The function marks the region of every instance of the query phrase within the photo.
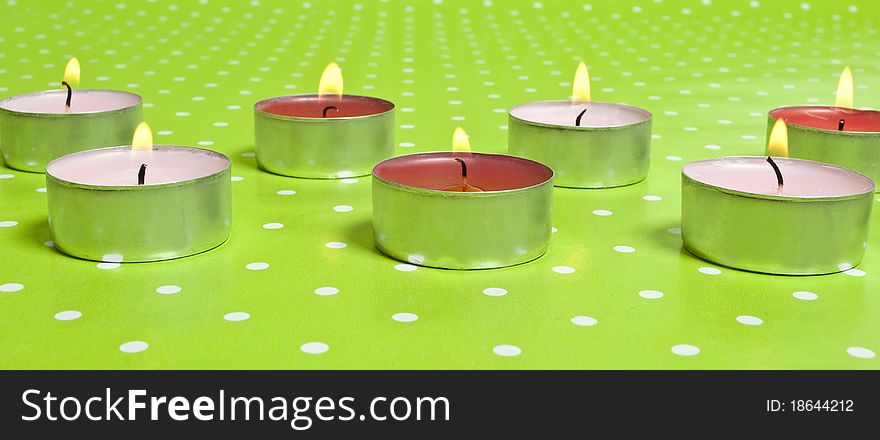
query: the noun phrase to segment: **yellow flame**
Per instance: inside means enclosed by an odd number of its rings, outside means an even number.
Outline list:
[[[77,58],[73,57],[67,62],[64,73],[63,81],[70,85],[71,87],[75,87],[79,86],[80,80],[80,64]]]
[[[319,86],[319,96],[327,94],[334,94],[340,97],[343,93],[343,78],[340,66],[334,62],[332,62],[326,66],[321,76]]]
[[[849,66],[846,66],[841,73],[836,94],[836,106],[848,108],[853,108],[853,94],[854,96],[853,78],[851,70]]]
[[[588,70],[584,62],[582,60],[577,67],[573,82],[572,93],[572,101],[590,101],[591,97],[590,88],[590,80]]]
[[[780,157],[788,157],[788,145],[787,126],[782,118],[776,120],[771,132],[768,142],[768,155]]]
[[[152,131],[146,122],[141,122],[135,130],[132,140],[131,147],[133,151],[142,150],[147,151],[151,151],[153,147]]]
[[[463,128],[457,127],[454,132],[452,142],[452,150],[456,152],[471,152],[469,137]]]

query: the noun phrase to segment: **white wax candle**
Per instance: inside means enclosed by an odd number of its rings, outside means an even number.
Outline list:
[[[784,185],[780,188],[774,170],[764,157],[725,157],[688,163],[683,168],[683,173],[691,179],[709,185],[731,190],[760,195],[780,196],[809,198],[814,197],[840,197],[873,192],[874,184],[872,180],[862,175],[844,168],[812,161],[786,158],[773,158],[783,177]]]
[[[128,92],[108,90],[73,90],[70,109],[66,107],[67,90],[52,90],[14,96],[0,102],[0,108],[15,112],[47,114],[88,113],[117,110],[134,106],[141,102],[140,96]]]
[[[45,171],[54,178],[77,184],[101,186],[137,186],[138,174],[141,164],[146,164],[145,185],[156,185],[190,180],[208,176],[220,172],[229,166],[229,159],[222,155],[208,150],[185,147],[157,146],[151,151],[136,151],[123,147],[117,147],[84,151],[59,158],[49,163]]]
[[[590,127],[594,128],[632,125],[651,118],[651,114],[643,109],[622,104],[592,101],[588,102],[556,101],[541,101],[518,105],[509,111],[513,117],[534,123],[575,127],[577,118],[581,111],[586,110],[580,120],[580,127]]]

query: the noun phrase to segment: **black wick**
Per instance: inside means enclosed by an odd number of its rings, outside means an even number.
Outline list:
[[[67,88],[66,107],[70,108],[71,104],[72,94],[72,89],[70,85],[65,81],[61,81],[63,82],[61,84]]]
[[[582,117],[585,113],[587,110],[587,108],[586,108],[580,112],[576,118],[575,121],[576,126],[580,126]]]
[[[784,182],[782,174],[779,168],[773,159],[769,156],[767,158],[767,162],[771,165],[776,175],[778,186],[781,187],[784,185]]]
[[[839,131],[843,131],[844,130],[845,120],[840,118],[837,130]]]
[[[333,109],[334,110],[339,111],[337,107],[332,105],[325,107],[322,111],[322,117],[325,118],[327,117],[327,112],[329,109]]]
[[[147,164],[141,164],[138,174],[138,185],[144,185],[145,181],[145,176]]]
[[[460,158],[454,158],[454,160],[460,163],[462,171],[461,172],[463,178],[467,178],[467,166],[464,160]]]

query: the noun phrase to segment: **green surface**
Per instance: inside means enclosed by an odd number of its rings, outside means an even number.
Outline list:
[[[880,100],[880,37],[876,30],[880,6],[875,2],[728,1],[490,2],[169,1],[108,2],[104,1],[39,2],[3,0],[0,17],[0,96],[57,87],[68,56],[79,56],[83,66],[83,87],[125,89],[141,94],[158,143],[207,146],[233,158],[234,228],[231,240],[214,251],[181,260],[104,268],[62,255],[44,244],[48,237],[43,176],[0,168],[0,340],[0,368],[879,368],[880,359],[849,355],[880,352],[880,225],[875,224],[864,264],[850,273],[816,277],[765,276],[724,268],[715,276],[697,270],[713,266],[686,253],[673,229],[680,223],[680,166],[687,161],[723,155],[762,153],[766,110],[784,104],[833,103],[837,77],[844,64],[854,67],[857,107]],[[448,148],[454,126],[465,126],[476,151],[504,152],[508,108],[524,101],[567,98],[576,63],[583,58],[590,66],[595,100],[627,102],[655,113],[652,170],[646,183],[610,190],[555,189],[553,238],[548,255],[524,266],[488,271],[396,270],[397,263],[374,250],[370,226],[370,179],[314,182],[261,173],[253,159],[252,103],[281,94],[315,92],[321,69],[335,59],[344,69],[346,92],[381,96],[398,104],[397,154]],[[521,348],[519,356],[497,356],[492,348],[507,344]],[[329,351],[308,355],[299,347],[310,342],[326,343]],[[671,350],[680,343],[699,347],[697,356],[680,356]],[[120,345],[143,340],[150,347],[138,353],[122,352]],[[65,321],[54,318],[59,311],[81,311],[81,318]],[[736,319],[745,315],[761,318],[762,325],[743,325]],[[592,316],[595,326],[573,325],[574,316]],[[250,319],[228,322],[225,314],[246,311]],[[416,313],[415,322],[393,321],[396,313]],[[314,289],[331,286],[340,290],[334,295],[317,295]],[[815,292],[817,300],[797,300],[797,291]],[[175,294],[156,293],[165,284],[182,288]],[[661,299],[642,298],[643,290],[662,291]],[[486,288],[506,288],[503,297],[484,294]],[[246,270],[251,262],[269,263],[266,270]],[[576,269],[567,275],[551,270],[558,265]],[[345,249],[326,248],[328,242],[346,242]],[[614,246],[631,246],[635,253],[617,252]],[[337,205],[351,205],[351,212],[335,212]],[[267,223],[282,223],[283,229],[264,229]]]

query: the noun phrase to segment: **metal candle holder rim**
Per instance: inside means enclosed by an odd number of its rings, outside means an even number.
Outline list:
[[[547,185],[552,185],[553,179],[555,175],[553,170],[549,167],[539,162],[530,159],[517,156],[503,154],[471,152],[462,154],[482,156],[505,156],[514,158],[521,161],[534,163],[544,168],[549,172],[549,176],[546,180],[534,185],[518,188],[503,190],[498,190],[475,192],[466,192],[448,191],[422,188],[403,184],[384,179],[376,175],[376,168],[388,161],[403,157],[443,155],[453,153],[448,151],[434,151],[432,152],[425,152],[408,154],[394,157],[384,160],[375,166],[372,171],[372,177],[389,186],[399,189],[414,193],[426,194],[430,194],[434,195],[439,194],[452,198],[459,197],[488,197],[502,194],[506,194],[522,192]]]
[[[785,195],[773,195],[761,194],[733,189],[703,182],[695,179],[686,174],[684,168],[690,164],[712,162],[719,162],[726,159],[749,158],[747,159],[762,158],[766,156],[726,156],[726,157],[706,159],[690,162],[682,167],[681,174],[683,178],[712,190],[733,195],[752,199],[773,200],[792,202],[822,202],[857,199],[868,194],[874,194],[876,185],[873,180],[861,173],[846,168],[831,164],[802,159],[792,158],[776,158],[777,161],[789,161],[810,162],[831,168],[835,168],[850,172],[859,176],[871,183],[870,189],[856,194],[839,196],[807,196]]]
[[[785,121],[786,125],[800,129],[805,131],[809,131],[821,133],[836,133],[841,136],[860,137],[880,137],[880,131],[839,131],[835,129],[826,129],[796,124]],[[774,108],[768,112],[768,117],[769,117],[775,120],[780,119],[772,116],[772,113],[778,110],[786,109],[807,108],[830,108],[846,110],[857,110],[850,108],[834,106],[804,105],[795,105],[793,106],[785,106]],[[869,112],[880,113],[880,111],[874,110],[858,110],[860,112]]]
[[[261,100],[254,104],[254,110],[261,115],[275,119],[293,121],[308,122],[335,121],[339,121],[363,119],[376,117],[388,114],[394,112],[396,108],[393,102],[380,98],[360,95],[344,94],[341,96],[380,101],[389,105],[391,107],[386,111],[377,113],[355,116],[336,117],[330,116],[322,118],[312,117],[286,116],[264,111],[259,108],[260,106],[270,102],[299,97],[319,97],[319,94],[298,94],[296,95],[288,95],[278,96]]]
[[[513,113],[517,108],[531,104],[538,104],[564,102],[572,102],[569,100],[544,100],[542,101],[535,101],[519,104],[511,108],[508,112],[509,116],[526,124],[535,126],[553,128],[562,130],[585,131],[610,131],[621,130],[649,123],[653,117],[652,113],[642,108],[626,104],[598,101],[582,101],[586,104],[592,103],[609,104],[617,105],[627,107],[642,113],[646,117],[643,120],[629,124],[611,125],[598,127],[582,126],[572,126],[549,123],[543,123],[517,117]]]
[[[98,191],[125,191],[136,190],[140,191],[155,190],[188,185],[214,179],[229,171],[231,166],[231,160],[225,155],[216,151],[212,150],[194,147],[165,145],[154,145],[153,150],[197,150],[206,154],[222,159],[226,161],[226,166],[219,171],[201,177],[158,184],[136,185],[103,185],[83,184],[67,181],[54,176],[48,172],[49,166],[56,161],[69,157],[80,155],[96,151],[113,150],[129,150],[131,146],[121,146],[109,147],[87,150],[73,153],[54,159],[47,164],[46,173],[47,178],[63,186],[74,188],[86,189]]]
[[[56,90],[46,90],[11,96],[0,100],[0,111],[12,114],[34,117],[47,118],[54,118],[87,117],[100,115],[104,115],[108,113],[125,111],[136,107],[143,104],[143,99],[140,95],[126,91],[103,89],[75,89],[76,93],[88,94],[92,92],[109,92],[129,95],[136,98],[137,102],[131,105],[110,110],[98,110],[82,112],[78,111],[76,112],[64,113],[28,112],[12,110],[5,107],[7,103],[20,98],[45,95],[63,94],[66,95],[68,91],[61,89]]]

